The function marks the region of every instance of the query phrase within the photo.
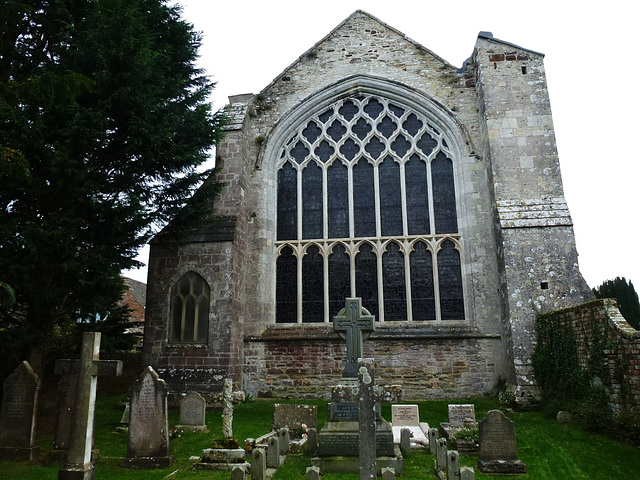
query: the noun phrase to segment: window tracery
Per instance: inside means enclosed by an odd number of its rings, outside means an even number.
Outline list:
[[[318,114],[312,116],[293,133],[280,152],[277,179],[276,300],[276,323],[328,322],[343,307],[345,296],[359,296],[366,307],[382,321],[403,321],[464,320],[464,308],[460,238],[458,226],[453,157],[442,132],[423,115],[380,96],[364,95],[340,100]]]

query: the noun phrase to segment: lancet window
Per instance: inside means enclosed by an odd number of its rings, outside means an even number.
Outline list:
[[[340,100],[319,114],[312,116],[293,133],[280,151],[277,175],[276,293],[276,323],[301,323],[330,322],[342,307],[346,296],[362,296],[362,304],[381,321],[428,321],[465,320],[462,273],[461,242],[458,226],[454,172],[454,157],[442,132],[424,116],[411,109],[379,96],[364,95]]]
[[[173,286],[171,292],[171,303],[169,337],[170,343],[207,343],[210,294],[210,288],[206,281],[199,275],[193,272],[188,272],[179,279]]]

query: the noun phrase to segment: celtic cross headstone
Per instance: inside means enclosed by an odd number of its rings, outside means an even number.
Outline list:
[[[371,333],[375,331],[375,317],[362,307],[361,298],[347,298],[345,302],[345,308],[340,311],[333,319],[334,330],[342,338],[346,340],[346,349],[347,353],[343,368],[342,378],[358,378],[358,359],[363,357],[363,342]]]

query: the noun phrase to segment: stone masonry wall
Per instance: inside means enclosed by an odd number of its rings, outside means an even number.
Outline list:
[[[376,384],[398,384],[402,386],[405,400],[418,400],[442,398],[466,398],[485,395],[496,385],[498,365],[492,359],[501,358],[500,353],[503,348],[500,337],[468,338],[415,338],[394,340],[383,332],[364,342],[364,356],[374,358],[376,363]],[[247,393],[257,397],[292,398],[328,398],[331,386],[340,382],[346,344],[327,328],[323,334],[313,329],[306,335],[298,333],[294,338],[274,334],[268,340],[248,339],[245,344],[245,363],[244,387]]]
[[[612,299],[602,299],[554,312],[552,317],[542,316],[542,321],[549,320],[559,321],[562,325],[570,327],[575,336],[579,361],[581,368],[588,370],[590,360],[593,350],[594,341],[599,335],[594,329],[606,328],[604,359],[609,374],[600,379],[610,392],[610,405],[616,412],[628,407],[640,409],[640,332],[629,325],[619,312],[616,301]]]
[[[531,356],[535,342],[535,313],[578,304],[593,298],[587,285],[579,271],[572,222],[564,196],[542,55],[496,39],[486,33],[480,35],[472,59],[477,68],[477,87],[481,114],[485,121],[481,126],[482,154],[490,163],[491,186],[495,199],[494,207],[496,236],[500,241],[498,248],[504,270],[501,288],[506,309],[505,336],[511,344],[509,353],[514,366],[519,402],[537,394],[531,368]]]

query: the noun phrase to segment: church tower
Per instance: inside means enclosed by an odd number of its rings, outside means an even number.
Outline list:
[[[379,380],[403,385],[406,398],[461,398],[489,393],[500,377],[519,386],[523,398],[534,391],[530,360],[534,345],[536,312],[580,304],[591,294],[579,271],[571,220],[564,198],[543,63],[543,55],[493,38],[481,31],[471,58],[459,69],[366,12],[356,11],[294,62],[258,94],[230,97],[227,133],[217,150],[217,179],[227,185],[214,204],[217,221],[190,236],[186,244],[177,248],[160,235],[151,243],[144,350],[145,361],[159,371],[174,392],[193,390],[216,395],[226,377],[254,397],[322,397],[340,377],[345,344],[331,326],[346,297],[358,297],[376,319],[376,330],[364,344],[364,356],[376,358]]]

